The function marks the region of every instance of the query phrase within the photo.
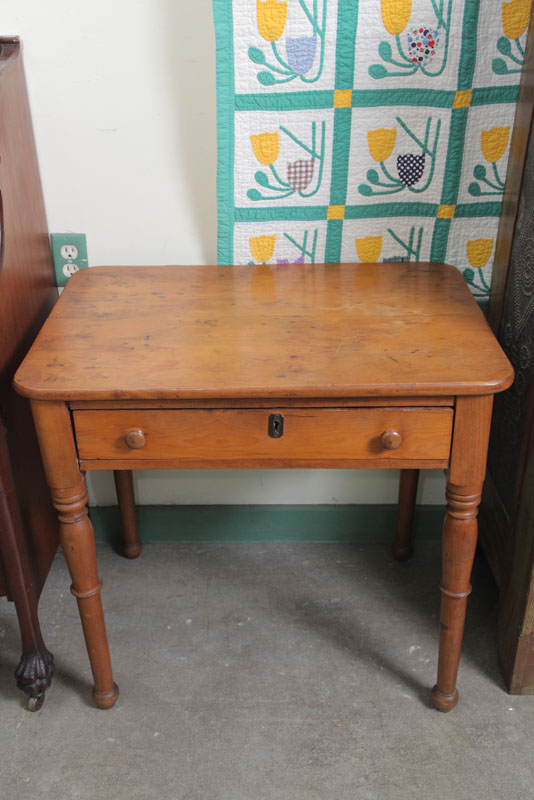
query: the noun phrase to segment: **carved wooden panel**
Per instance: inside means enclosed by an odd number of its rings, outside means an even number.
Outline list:
[[[481,541],[499,585],[498,655],[508,689],[513,694],[534,694],[534,524],[534,339],[534,15],[533,11],[524,64],[497,244],[488,318],[516,371],[516,380],[508,391],[496,397],[488,463],[488,472],[479,516]]]
[[[516,378],[512,387],[504,393],[496,396],[489,459],[489,468],[508,513],[512,515],[518,474],[524,459],[524,435],[532,410],[532,394],[534,383],[534,133],[531,132],[511,258],[499,336],[500,341],[516,371]]]

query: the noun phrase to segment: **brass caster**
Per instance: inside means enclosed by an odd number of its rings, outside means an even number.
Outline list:
[[[27,703],[27,707],[26,705],[28,711],[35,712],[39,710],[43,706],[45,698],[45,692],[35,696],[29,697]]]

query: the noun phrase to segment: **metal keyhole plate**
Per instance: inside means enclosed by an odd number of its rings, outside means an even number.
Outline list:
[[[270,414],[268,420],[268,433],[270,437],[275,438],[281,438],[284,432],[284,418],[282,414]]]

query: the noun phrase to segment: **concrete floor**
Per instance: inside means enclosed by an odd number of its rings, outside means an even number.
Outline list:
[[[411,563],[395,564],[385,545],[311,544],[196,544],[148,544],[138,562],[129,562],[100,545],[100,567],[115,676],[122,692],[116,707],[106,712],[93,708],[90,698],[91,680],[76,608],[62,557],[57,558],[40,604],[43,633],[56,661],[56,674],[42,711],[28,713],[11,676],[21,650],[13,608],[3,600],[0,609],[0,793],[3,800],[152,800],[432,800],[529,800],[534,797],[534,697],[512,697],[505,694],[495,661],[496,591],[483,559],[476,564],[459,680],[460,705],[446,716],[429,707],[428,694],[436,673],[439,584],[439,543],[421,543]]]

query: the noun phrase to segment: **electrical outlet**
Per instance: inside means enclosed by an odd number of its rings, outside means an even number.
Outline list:
[[[86,238],[85,234],[65,233],[52,233],[50,236],[56,279],[58,287],[64,287],[69,277],[80,269],[88,267],[87,249]]]

